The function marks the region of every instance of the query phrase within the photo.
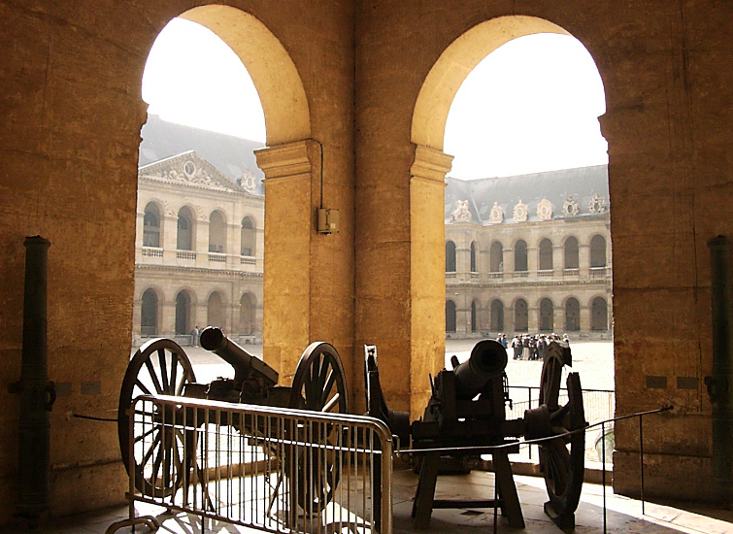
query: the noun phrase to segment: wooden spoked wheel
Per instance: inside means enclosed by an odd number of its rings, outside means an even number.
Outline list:
[[[578,505],[582,488],[584,474],[585,432],[581,431],[570,435],[558,437],[540,444],[540,469],[543,474],[549,498],[546,509],[557,522],[569,523]],[[554,434],[564,434],[569,431],[582,429],[586,426],[581,385],[578,373],[568,373],[567,383],[568,401],[563,405],[559,405],[560,387],[562,375],[563,363],[557,355],[550,355],[545,361],[542,371],[539,403],[547,406],[550,416],[550,423]]]
[[[314,423],[307,431],[305,427],[297,430],[298,441],[324,445],[327,449],[315,449],[299,448],[286,461],[286,466],[291,482],[291,490],[296,496],[297,503],[306,514],[313,515],[321,512],[331,500],[335,489],[340,479],[340,460],[336,451],[327,447],[336,445],[339,441],[339,426],[327,423]],[[293,381],[289,407],[323,413],[348,413],[348,395],[343,367],[337,351],[331,344],[316,341],[307,347],[300,358]]]
[[[130,445],[134,449],[135,487],[146,496],[167,496],[175,492],[187,475],[195,440],[194,431],[183,431],[180,424],[184,417],[180,410],[147,410],[131,414],[131,404],[134,399],[143,394],[181,395],[186,384],[195,382],[195,376],[189,358],[181,347],[170,339],[154,339],[142,345],[132,358],[124,376],[120,393],[118,413],[118,433],[123,462],[130,476]],[[133,436],[131,438],[129,424],[131,415],[135,415]]]

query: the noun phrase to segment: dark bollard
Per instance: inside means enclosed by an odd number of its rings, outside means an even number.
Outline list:
[[[22,358],[20,382],[11,385],[11,391],[20,394],[19,436],[19,494],[16,517],[35,525],[49,508],[49,413],[55,399],[54,383],[48,381],[47,348],[47,252],[51,242],[37,235],[25,239],[26,255],[24,289]]]
[[[704,378],[712,402],[713,474],[720,502],[729,505],[733,504],[733,457],[731,453],[733,449],[733,331],[733,280],[731,280],[730,240],[724,236],[718,236],[708,242],[711,255],[711,289],[713,360],[712,376]]]

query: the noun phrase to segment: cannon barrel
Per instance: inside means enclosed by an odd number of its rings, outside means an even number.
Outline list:
[[[263,361],[249,353],[239,345],[225,336],[221,329],[217,327],[209,326],[204,328],[200,335],[200,345],[204,348],[218,355],[233,367],[235,371],[235,380],[239,381],[245,379],[253,372],[259,376],[264,378],[274,386],[277,382],[279,376],[277,372]]]
[[[475,345],[468,360],[457,366],[454,370],[456,381],[456,394],[459,399],[472,399],[483,390],[490,380],[501,377],[508,363],[508,359],[506,351],[500,343],[492,340],[483,340]]]

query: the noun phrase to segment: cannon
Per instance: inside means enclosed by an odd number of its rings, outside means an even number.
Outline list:
[[[539,407],[526,409],[523,418],[507,419],[505,406],[511,402],[505,370],[508,360],[506,351],[500,343],[484,339],[475,345],[468,360],[460,364],[455,356],[451,359],[453,370],[444,369],[430,380],[432,393],[421,419],[409,423],[409,414],[390,410],[380,385],[376,346],[365,345],[365,366],[366,400],[368,414],[382,420],[419,461],[419,480],[413,504],[412,514],[416,528],[427,528],[433,508],[499,507],[512,527],[523,528],[524,523],[508,456],[519,451],[519,436],[528,440],[548,438],[540,442],[540,465],[549,497],[544,509],[560,528],[572,528],[582,486],[584,473],[584,429],[587,425],[585,420],[581,385],[578,373],[569,373],[567,377],[568,402],[560,405],[560,390],[563,368],[573,364],[568,344],[554,342],[549,345],[544,360],[540,384]],[[461,459],[480,454],[491,454],[498,499],[449,501],[434,499],[436,480],[443,462],[448,458]]]
[[[175,431],[170,425],[154,424],[139,436],[130,436],[130,409],[133,399],[144,394],[157,394],[336,413],[349,413],[348,397],[344,371],[339,354],[333,346],[324,342],[313,342],[303,351],[296,368],[291,386],[278,386],[279,373],[224,335],[221,329],[209,326],[200,335],[201,346],[219,356],[234,369],[234,378],[219,378],[208,383],[197,383],[191,360],[182,347],[170,339],[160,338],[151,340],[142,345],[130,360],[122,382],[118,411],[118,435],[123,462],[137,489],[144,495],[163,496],[171,495],[188,482],[184,478],[194,466],[183,464],[190,461],[195,443],[195,430]],[[326,468],[327,476],[320,476],[308,484],[309,476],[317,467],[306,457],[284,463],[299,471],[293,478],[302,487],[294,488],[298,505],[304,510],[319,510],[329,502],[340,477],[339,465],[334,457]],[[201,410],[179,410],[174,413],[155,413],[151,422],[182,421],[190,429],[215,421],[207,421]],[[252,422],[233,419],[217,422],[237,428]],[[134,459],[130,466],[130,444]]]

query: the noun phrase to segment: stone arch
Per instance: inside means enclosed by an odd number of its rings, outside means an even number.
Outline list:
[[[144,208],[143,217],[143,247],[162,247],[162,236],[164,212],[160,204],[155,201],[149,201]]]
[[[227,219],[225,213],[220,209],[216,209],[211,212],[209,219],[209,252],[222,253],[227,252]]]
[[[545,332],[552,332],[554,329],[554,304],[550,298],[545,297],[545,298],[540,299],[539,306],[539,330]]]
[[[590,245],[590,268],[599,268],[606,267],[607,263],[606,242],[606,238],[600,234],[596,234],[591,238]]]
[[[607,331],[609,327],[608,322],[608,306],[606,298],[601,296],[592,297],[590,304],[591,320],[591,331]]]
[[[544,271],[549,271],[553,270],[553,246],[552,241],[548,238],[544,238],[539,242],[538,253],[538,260],[539,270]]]
[[[186,205],[180,208],[177,215],[177,227],[176,242],[177,250],[193,251],[195,247],[195,212],[190,206]]]
[[[490,330],[492,333],[501,332],[505,329],[504,314],[504,306],[503,302],[499,299],[492,299],[490,306]]]
[[[243,256],[256,256],[256,223],[254,217],[247,215],[241,220],[240,241],[240,254]]]
[[[456,272],[456,244],[451,240],[447,240],[445,247],[445,272]]]
[[[145,337],[158,335],[160,330],[160,315],[161,301],[159,291],[152,287],[148,287],[142,294],[140,299],[141,313],[140,320],[141,336]]]
[[[256,333],[257,327],[256,322],[257,298],[252,292],[248,291],[243,293],[240,300],[239,333],[243,335],[252,335]]]
[[[192,309],[193,303],[190,290],[182,289],[176,293],[175,302],[175,308],[174,331],[176,335],[186,335],[190,333],[193,327],[192,322]]]
[[[444,50],[427,75],[417,97],[412,117],[411,140],[415,145],[429,147],[439,150],[443,150],[445,128],[448,112],[458,89],[470,72],[489,54],[506,43],[517,38],[538,33],[553,33],[570,35],[567,30],[547,20],[536,17],[520,15],[513,15],[494,18],[480,23],[466,31],[456,39]]]
[[[456,306],[455,302],[451,300],[447,300],[445,303],[445,333],[456,333]]]
[[[564,303],[565,320],[564,327],[565,331],[570,332],[576,332],[580,330],[580,304],[577,298],[571,296],[566,299]]]
[[[518,239],[514,244],[514,272],[524,272],[528,271],[528,254],[527,249],[528,249],[526,241],[522,239]]]
[[[564,269],[579,269],[579,243],[577,238],[571,235],[566,238],[563,245],[564,255],[564,263],[563,265]]]
[[[311,130],[309,104],[301,78],[291,57],[277,37],[255,16],[234,7],[219,5],[207,5],[194,8],[182,13],[180,17],[205,26],[223,40],[238,56],[249,73],[257,90],[264,113],[267,143],[271,146],[311,138]]]

